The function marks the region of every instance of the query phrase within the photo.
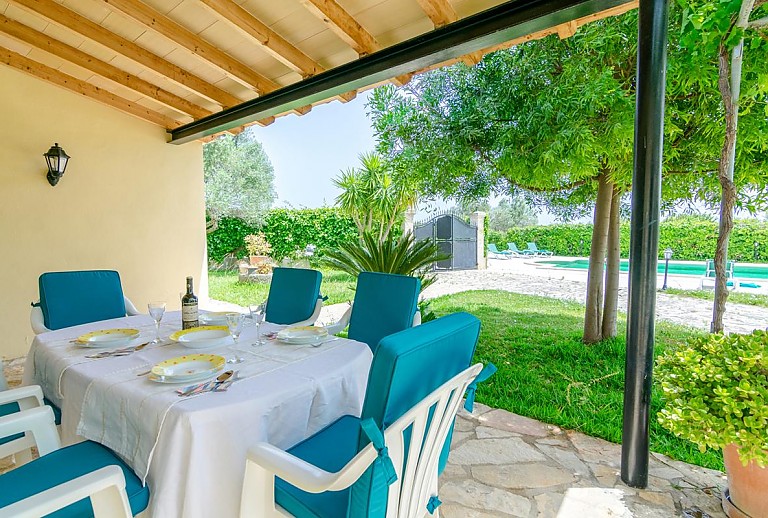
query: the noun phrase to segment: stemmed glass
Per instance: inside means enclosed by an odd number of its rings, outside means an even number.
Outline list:
[[[166,308],[166,303],[161,301],[155,301],[148,303],[148,311],[155,323],[156,330],[155,339],[149,343],[155,344],[160,343],[160,333],[159,335],[160,324]]]
[[[240,313],[229,313],[226,315],[227,321],[227,325],[231,336],[232,336],[235,346],[237,345],[239,337],[242,331],[243,327],[244,315]],[[244,361],[244,358],[240,357],[236,354],[231,360],[228,360],[229,363],[240,363]]]
[[[260,346],[265,344],[264,340],[261,339],[260,326],[264,319],[264,304],[260,304],[256,306],[249,306],[250,317],[256,328],[256,341],[251,345],[256,346]]]

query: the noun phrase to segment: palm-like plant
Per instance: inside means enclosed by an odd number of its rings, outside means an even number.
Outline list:
[[[333,181],[343,192],[337,197],[336,202],[343,211],[352,217],[360,233],[375,233],[379,243],[385,241],[399,218],[409,206],[414,205],[416,201],[416,190],[404,181],[396,180],[391,173],[389,165],[377,153],[365,153],[360,155],[362,167],[345,170]]]
[[[368,271],[417,276],[421,279],[422,291],[437,279],[431,271],[432,264],[450,257],[438,249],[436,245],[429,240],[415,241],[412,233],[400,237],[388,236],[381,242],[374,232],[363,232],[359,242],[352,241],[344,243],[337,249],[325,251],[324,261],[328,266],[348,273],[356,277],[360,272]]]

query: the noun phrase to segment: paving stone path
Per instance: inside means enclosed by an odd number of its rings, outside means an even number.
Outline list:
[[[480,518],[503,517],[538,518],[665,518],[680,516],[688,518],[724,518],[720,502],[721,492],[725,485],[725,478],[720,472],[686,464],[658,454],[651,454],[648,489],[640,490],[626,486],[620,479],[621,446],[572,431],[568,431],[502,410],[476,404],[473,415],[462,411],[457,420],[448,465],[440,480],[439,497],[444,502],[440,508],[443,518]]]

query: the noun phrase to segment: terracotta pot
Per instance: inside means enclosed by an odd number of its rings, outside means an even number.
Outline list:
[[[739,459],[738,448],[734,445],[728,445],[723,450],[724,462],[728,479],[728,490],[723,497],[723,507],[727,515],[731,518],[763,518],[768,517],[768,467],[760,468],[754,461],[744,467]]]
[[[268,256],[260,255],[250,255],[249,257],[250,265],[253,266],[257,266],[264,263],[268,261],[269,257]]]

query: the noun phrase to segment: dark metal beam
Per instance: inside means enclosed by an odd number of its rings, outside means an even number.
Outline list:
[[[668,14],[668,0],[641,0],[639,8],[637,70],[637,93],[635,123],[634,166],[632,189],[628,319],[623,421],[621,479],[631,487],[646,488],[648,480],[650,407],[654,356],[656,294],[662,160]]]
[[[625,4],[632,0],[515,0],[508,2],[338,67],[231,108],[180,127],[171,131],[171,143],[179,144],[204,137],[358,89],[474,52],[614,7]]]

